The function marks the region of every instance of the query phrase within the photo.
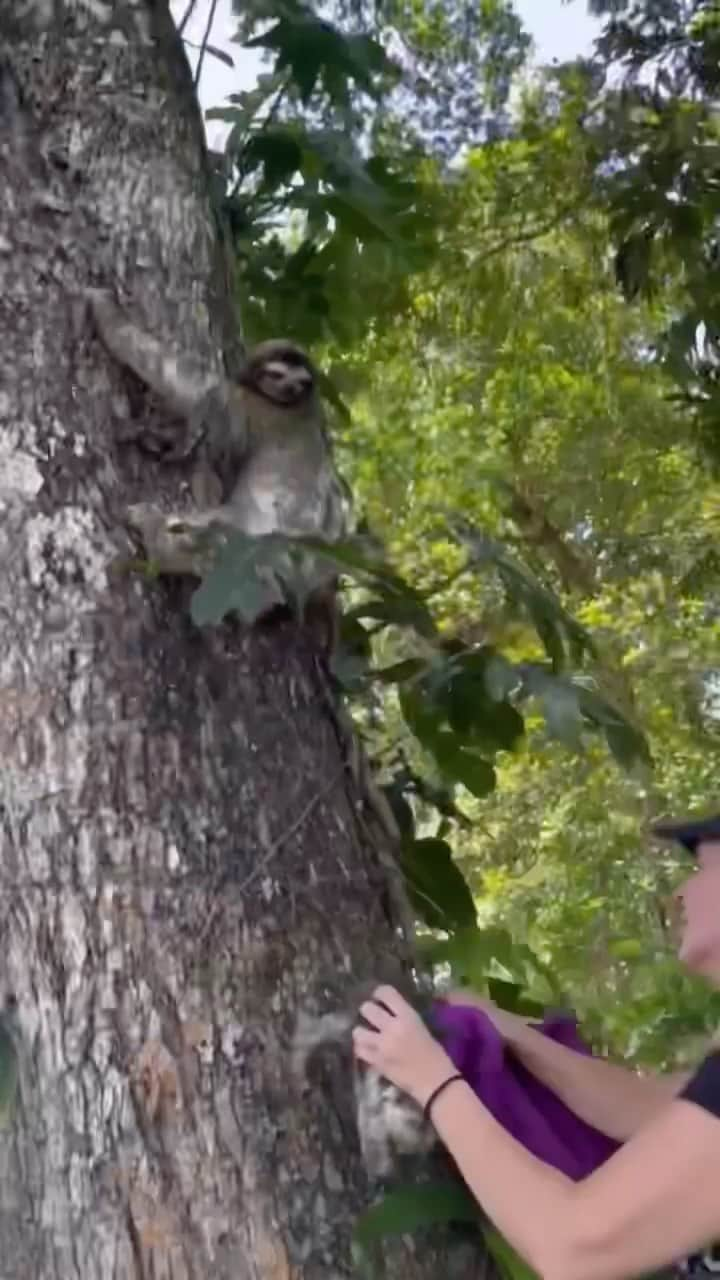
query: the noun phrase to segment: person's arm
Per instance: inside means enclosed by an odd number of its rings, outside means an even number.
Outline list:
[[[534,1076],[547,1086],[580,1118],[617,1141],[624,1142],[656,1117],[677,1095],[689,1078],[690,1072],[681,1072],[665,1075],[645,1075],[603,1059],[579,1053],[550,1039],[528,1025],[519,1023],[507,1043],[523,1064]]]
[[[555,1093],[579,1118],[619,1142],[624,1142],[655,1117],[679,1092],[690,1076],[689,1071],[663,1075],[641,1075],[630,1069],[608,1061],[579,1053],[544,1036],[522,1017],[499,1009],[491,1003],[466,991],[455,991],[449,998],[451,1003],[471,1004],[485,1012],[492,1020],[508,1046],[532,1074]]]
[[[590,1176],[576,1183],[535,1157],[505,1131],[455,1069],[449,1055],[429,1033],[419,1016],[393,988],[381,986],[359,1010],[367,1025],[353,1029],[354,1054],[412,1096],[420,1106],[430,1108],[430,1118],[472,1194],[504,1236],[543,1280],[632,1280],[698,1251],[720,1236],[720,1053],[711,1054],[683,1091]]]
[[[716,1115],[685,1100],[673,1101],[586,1180],[575,1183],[534,1157],[497,1123],[468,1085],[457,1081],[439,1096],[431,1111],[434,1125],[469,1188],[497,1228],[543,1280],[633,1280],[701,1249],[720,1236],[720,1121]],[[416,1098],[421,1103],[426,1092],[421,1089]]]

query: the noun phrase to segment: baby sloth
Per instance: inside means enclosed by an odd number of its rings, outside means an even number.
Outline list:
[[[379,1074],[377,1070],[357,1061],[352,1054],[351,1033],[358,1020],[358,1014],[344,1011],[315,1016],[300,1012],[293,1037],[291,1067],[293,1075],[300,1083],[306,1079],[311,1061],[323,1047],[336,1046],[352,1058],[356,1121],[362,1157],[367,1174],[372,1181],[387,1180],[397,1168],[401,1156],[427,1155],[438,1144],[434,1129],[414,1100]]]
[[[151,451],[171,457],[198,455],[191,486],[197,509],[169,514],[153,504],[138,504],[128,511],[129,523],[141,533],[148,557],[160,573],[204,576],[214,564],[218,550],[233,532],[256,538],[276,534],[292,537],[311,536],[331,543],[347,532],[348,494],[336,471],[313,366],[304,350],[285,340],[263,342],[249,353],[236,383],[217,375],[192,356],[175,352],[128,320],[106,292],[90,289],[87,297],[98,333],[109,352],[150,390],[170,419],[185,425],[169,429],[184,446],[167,449],[167,426],[139,433],[137,443]],[[329,561],[303,553],[305,590],[333,589],[338,572]]]

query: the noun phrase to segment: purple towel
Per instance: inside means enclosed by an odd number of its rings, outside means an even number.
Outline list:
[[[577,1181],[586,1177],[616,1151],[619,1144],[581,1120],[548,1088],[528,1072],[506,1046],[489,1017],[478,1008],[435,1002],[432,1013],[432,1026],[455,1065],[497,1121],[533,1154]],[[590,1050],[578,1036],[576,1023],[572,1018],[554,1017],[535,1025],[540,1033],[576,1052],[589,1054]]]

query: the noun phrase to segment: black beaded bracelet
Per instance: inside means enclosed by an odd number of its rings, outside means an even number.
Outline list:
[[[462,1081],[464,1078],[461,1073],[455,1073],[447,1078],[432,1092],[423,1109],[423,1116],[426,1121],[431,1121],[431,1109],[440,1094],[451,1084],[456,1081]]]

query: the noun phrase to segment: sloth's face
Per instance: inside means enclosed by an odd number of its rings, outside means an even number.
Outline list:
[[[307,399],[312,392],[314,381],[311,371],[302,363],[292,363],[286,358],[275,358],[263,362],[259,367],[256,378],[257,389],[268,399],[275,403],[285,406],[296,405]]]
[[[313,396],[315,389],[315,379],[313,367],[305,352],[290,341],[277,339],[262,343],[249,354],[244,372],[240,379],[241,383],[270,402],[281,407],[294,407],[306,402]]]

